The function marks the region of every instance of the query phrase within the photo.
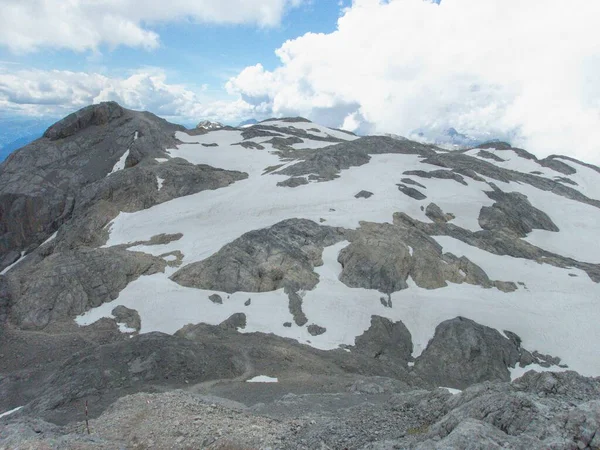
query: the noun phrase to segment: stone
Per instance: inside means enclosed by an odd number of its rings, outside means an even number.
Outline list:
[[[215,254],[202,261],[187,265],[171,276],[172,280],[184,286],[205,289],[212,289],[229,293],[240,291],[247,292],[266,292],[285,287],[295,292],[301,289],[311,289],[318,283],[318,277],[313,268],[322,264],[321,256],[323,248],[345,239],[342,230],[317,224],[307,219],[290,219],[278,223],[268,228],[249,232],[225,246]]]
[[[515,342],[502,336],[497,330],[480,325],[473,321],[462,317],[446,321],[437,326],[433,337],[424,351],[415,361],[414,370],[423,377],[429,380],[435,385],[463,389],[471,384],[494,380],[501,381],[510,381],[509,367],[514,367],[520,359],[519,349]]]
[[[441,169],[428,172],[420,170],[405,171],[404,174],[409,175],[418,176],[424,178],[432,178],[452,180],[464,185],[468,185],[463,176],[456,172],[452,170],[443,170]]]
[[[355,347],[357,351],[364,352],[374,358],[390,358],[397,359],[401,361],[408,361],[412,360],[413,345],[410,333],[406,327],[401,321],[393,322],[389,319],[379,316],[373,315],[371,318],[371,325],[363,334],[355,338]]]
[[[439,206],[434,203],[430,203],[425,210],[426,216],[430,218],[433,222],[440,223],[445,223],[455,218],[455,217],[452,213],[445,214]]]
[[[223,300],[221,296],[215,293],[215,294],[210,295],[209,298],[210,301],[216,304],[223,304]]]
[[[371,197],[374,194],[371,192],[363,190],[362,190],[354,196],[356,197],[354,198],[363,198],[367,199]]]
[[[166,264],[164,260],[145,253],[131,252],[121,249],[96,249],[82,248],[76,251],[56,252],[44,258],[32,258],[9,272],[9,283],[12,300],[11,321],[22,329],[43,329],[52,322],[72,318],[104,303],[114,300],[122,289],[129,283],[142,275],[149,275],[164,271]]]
[[[126,324],[127,328],[135,330],[137,332],[139,332],[141,328],[141,320],[139,314],[136,310],[125,307],[126,306],[119,305],[112,310],[111,314],[114,316],[117,323],[121,323]]]
[[[526,196],[517,192],[505,193],[492,184],[494,190],[485,192],[488,197],[496,201],[491,207],[482,207],[479,216],[479,223],[482,229],[489,230],[504,229],[509,230],[519,236],[524,237],[534,229],[540,229],[555,232],[560,231],[547,214],[531,205]]]
[[[397,184],[399,190],[406,195],[416,200],[423,200],[427,198],[427,196],[421,193],[421,192],[414,188],[401,184]]]
[[[320,326],[315,324],[312,324],[307,327],[307,332],[313,336],[317,336],[325,333],[326,332],[326,328]]]
[[[289,310],[292,315],[295,322],[297,326],[304,326],[308,321],[308,319],[304,313],[302,309],[302,305],[303,301],[301,296],[297,293],[289,290],[288,295],[289,302],[288,305]]]
[[[410,178],[402,178],[401,181],[402,183],[416,186],[426,189],[426,186],[425,186]]]
[[[220,324],[219,327],[227,329],[245,329],[247,322],[246,315],[242,313],[235,313]]]
[[[374,289],[387,294],[408,288],[407,280],[409,275],[419,287],[434,289],[447,286],[447,282],[476,284],[488,288],[496,286],[495,282],[489,279],[484,271],[465,257],[460,258],[448,253],[444,254],[440,245],[428,235],[413,227],[398,225],[361,222],[359,227],[349,238],[350,244],[339,252],[338,261],[343,267],[339,278],[346,286]],[[509,289],[517,286],[499,283],[498,286]]]
[[[297,187],[302,185],[306,185],[310,182],[304,177],[291,177],[284,181],[280,182],[277,183],[277,186],[282,187],[293,187],[291,188]]]

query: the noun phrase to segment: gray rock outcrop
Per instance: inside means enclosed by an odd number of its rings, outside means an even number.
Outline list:
[[[52,322],[74,317],[102,304],[114,300],[127,284],[142,275],[150,275],[164,270],[166,264],[163,259],[146,254],[118,249],[81,249],[77,251],[58,252],[41,259],[27,261],[8,273],[7,278],[11,300],[10,320],[22,329],[42,329]]]
[[[450,221],[456,217],[451,213],[444,213],[440,207],[434,203],[430,203],[426,208],[425,212],[426,216],[434,222],[439,223],[445,223]]]
[[[125,307],[126,306],[119,305],[112,310],[111,314],[114,316],[117,323],[122,323],[128,328],[139,332],[141,328],[141,319],[138,312],[136,310]]]
[[[436,327],[435,334],[422,354],[415,361],[414,370],[424,378],[439,386],[449,387],[462,389],[470,385],[489,380],[510,381],[510,375],[508,367],[514,367],[520,361],[520,352],[515,342],[502,336],[497,330],[483,326],[471,320],[461,317],[443,322]]]
[[[492,184],[494,190],[485,192],[490,199],[497,201],[490,207],[482,207],[479,217],[479,223],[482,229],[489,230],[508,230],[523,238],[534,229],[540,229],[549,231],[558,232],[558,228],[547,214],[531,205],[526,196],[520,193],[516,192],[505,193]]]
[[[165,155],[164,149],[175,146],[177,142],[174,133],[183,129],[151,114],[126,110],[112,101],[84,108],[60,121],[47,130],[44,137],[14,152],[0,166],[0,209],[3,213],[0,219],[0,262],[8,252],[30,251],[42,243],[64,223],[71,218],[79,193],[83,187],[103,179],[109,174],[119,159],[129,150],[129,155],[125,162],[125,167],[132,167],[145,157],[161,157]]]
[[[371,325],[364,333],[355,339],[355,348],[359,351],[364,352],[374,358],[392,359],[396,359],[400,361],[412,361],[413,344],[410,333],[404,324],[400,321],[394,322],[384,317],[373,315],[371,318]]]
[[[506,285],[489,279],[484,271],[465,257],[457,257],[449,253],[444,254],[440,245],[425,233],[413,227],[361,222],[360,228],[351,234],[349,245],[339,252],[338,261],[342,266],[341,281],[350,287],[358,287],[378,290],[385,293],[391,293],[408,287],[407,280],[409,275],[419,287],[434,289],[447,286],[447,282],[476,284],[488,288],[493,286],[505,289],[516,289],[513,283]]]
[[[205,289],[212,289],[229,293],[240,291],[249,292],[263,292],[286,288],[296,291],[300,289],[311,289],[318,283],[318,277],[313,268],[322,264],[321,256],[323,248],[343,240],[343,230],[319,225],[306,219],[290,219],[276,224],[271,227],[247,233],[224,247],[215,254],[204,260],[184,267],[171,276],[172,280],[184,286]]]
[[[354,198],[362,198],[367,199],[374,195],[372,192],[364,190],[362,190],[354,196],[356,197]]]
[[[427,198],[427,196],[422,193],[418,190],[412,187],[401,184],[397,184],[399,190],[406,195],[416,200],[423,200]]]

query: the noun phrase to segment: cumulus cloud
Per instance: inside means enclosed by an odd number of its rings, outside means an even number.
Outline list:
[[[187,20],[200,23],[235,24],[249,24],[267,27],[277,25],[287,8],[299,5],[304,0],[143,0],[30,0],[0,0],[0,43],[15,52],[28,52],[47,47],[69,49],[78,51],[95,50],[103,43],[112,47],[122,45],[150,49],[159,47],[159,35],[147,27],[154,23]]]
[[[312,118],[318,117],[332,126],[409,135],[418,129],[431,137],[452,126],[462,133],[481,138],[502,137],[542,155],[552,153],[572,154],[595,161],[600,161],[600,45],[596,23],[600,13],[600,2],[585,0],[443,0],[439,3],[420,0],[354,0],[339,19],[337,30],[329,34],[308,34],[286,42],[276,52],[282,64],[271,72],[259,64],[248,67],[227,83],[229,93],[238,93],[245,102],[278,115],[300,114]]]
[[[32,70],[0,71],[0,111],[19,115],[27,115],[61,117],[87,105],[104,101],[116,101],[125,107],[138,110],[148,110],[175,122],[192,123],[202,119],[212,119],[235,123],[261,110],[255,105],[248,104],[241,99],[234,101],[210,98],[206,93],[206,86],[202,86],[196,91],[182,85],[169,83],[163,70],[147,68],[134,73],[125,78],[111,77],[102,74],[54,70],[50,71]]]

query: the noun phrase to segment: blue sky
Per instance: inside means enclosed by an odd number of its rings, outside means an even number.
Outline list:
[[[280,24],[272,27],[258,27],[254,25],[200,24],[187,20],[181,20],[173,23],[157,24],[149,27],[160,35],[161,46],[151,52],[125,46],[113,48],[103,43],[97,51],[76,52],[69,49],[44,49],[42,56],[39,52],[25,53],[15,53],[4,47],[0,47],[0,61],[8,65],[45,70],[61,70],[98,72],[116,76],[122,76],[144,67],[157,67],[165,70],[171,82],[199,88],[205,84],[218,95],[225,96],[223,84],[247,66],[261,62],[266,69],[273,70],[279,61],[274,52],[284,41],[309,33],[329,33],[335,30],[341,7],[337,0],[323,0],[311,2],[289,10],[282,16]]]
[[[250,118],[301,115],[328,125],[363,133],[393,133],[430,141],[438,140],[450,128],[475,139],[502,138],[540,154],[566,153],[592,160],[599,159],[600,125],[600,49],[595,18],[600,17],[600,3],[587,0],[443,0],[279,0],[71,0],[0,0],[0,116],[59,117],[92,103],[114,99],[126,107],[151,111],[172,121],[190,125],[206,118],[232,124]]]

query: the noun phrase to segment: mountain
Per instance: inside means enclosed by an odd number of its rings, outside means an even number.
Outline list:
[[[218,122],[213,122],[206,120],[199,122],[196,128],[200,130],[207,131],[216,130],[224,127],[224,125]]]
[[[3,444],[11,448],[61,443],[66,448],[456,448],[595,448],[600,432],[600,364],[596,348],[600,338],[600,266],[597,238],[600,231],[600,168],[565,156],[539,157],[502,141],[454,151],[387,136],[358,136],[298,118],[270,119],[248,127],[187,130],[148,113],[128,110],[113,102],[86,107],[49,127],[40,139],[14,152],[0,167],[0,405]],[[85,405],[89,407],[91,435],[82,434]]]
[[[50,119],[35,119],[16,117],[0,117],[0,161],[2,161],[13,151],[28,144],[42,136],[43,132],[55,121]]]
[[[244,127],[254,125],[258,123],[258,120],[252,118],[243,121],[238,124],[238,127]]]
[[[452,127],[445,129],[418,129],[411,134],[420,141],[425,141],[444,148],[453,150],[460,149],[466,149],[475,147],[482,144],[500,142],[500,140],[486,135],[473,136],[462,133],[461,133]]]

